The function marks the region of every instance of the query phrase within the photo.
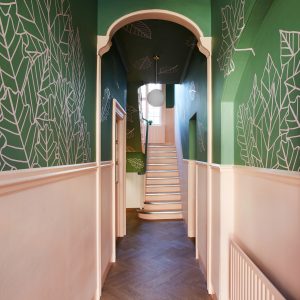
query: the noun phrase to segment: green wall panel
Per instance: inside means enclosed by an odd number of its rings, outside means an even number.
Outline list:
[[[142,173],[144,172],[145,166],[145,157],[144,153],[140,152],[127,152],[126,159],[126,172],[137,173],[141,172]]]
[[[127,152],[142,152],[141,138],[140,119],[139,109],[138,96],[138,88],[143,84],[132,82],[128,82],[127,117]]]
[[[0,66],[0,170],[6,170],[63,165],[89,162],[95,160],[95,115],[96,39],[97,16],[95,12],[97,5],[96,1],[92,1],[88,7],[75,1],[53,1],[49,2],[33,0],[29,6],[26,1],[8,2],[0,3],[0,51],[1,55]]]
[[[211,0],[205,0],[196,1],[192,0],[163,0],[165,1],[157,0],[132,0],[128,1],[120,0],[99,0],[98,10],[99,14],[98,23],[98,35],[106,35],[108,29],[113,22],[125,15],[139,10],[152,9],[162,9],[171,11],[182,14],[196,23],[202,30],[205,36],[210,36],[211,30]]]
[[[294,171],[300,171],[300,158],[299,97],[300,83],[299,74],[300,30],[298,13],[300,8],[300,2],[295,0],[283,1],[276,0],[262,1],[217,1],[213,3],[213,24],[212,29],[214,40],[213,78],[214,114],[220,117],[214,120],[214,141],[218,139],[218,143],[214,143],[214,157],[218,157],[219,162],[239,164],[267,168],[283,169]],[[242,22],[238,28],[242,28],[238,34],[234,36],[232,27],[229,31],[224,26],[224,10],[227,6],[234,11],[238,6]],[[232,34],[234,42],[230,46],[228,51],[225,37],[228,32]],[[224,126],[229,124],[231,129],[223,130]],[[230,25],[235,23],[232,15]],[[226,145],[224,141],[229,142],[231,146]],[[232,6],[234,2],[240,4]],[[226,113],[222,110],[226,107]],[[234,157],[230,154],[234,151]],[[226,16],[230,16],[229,12]]]
[[[173,108],[174,106],[175,97],[174,90],[174,85],[172,84],[167,84],[166,87],[166,108]]]
[[[207,70],[207,63],[206,59],[198,50],[194,50],[188,70],[187,75],[182,84],[175,85],[175,108],[177,115],[177,120],[179,123],[183,156],[186,159],[195,159],[199,161],[207,162],[207,76],[206,78]],[[189,152],[189,144],[194,144],[189,142],[189,123],[196,113],[196,156],[193,151]],[[189,157],[189,153],[193,153],[193,157]]]
[[[113,45],[109,52],[102,56],[101,64],[102,62],[101,70],[102,74],[101,75],[102,102],[101,103],[101,161],[108,161],[112,159],[112,102],[115,98],[125,110],[126,108],[127,88],[127,84],[126,73],[116,48]]]

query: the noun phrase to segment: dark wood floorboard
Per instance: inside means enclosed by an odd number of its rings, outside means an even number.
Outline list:
[[[117,261],[112,267],[104,284],[101,300],[191,300],[210,299],[206,291],[206,283],[195,258],[194,242],[187,238],[184,226],[183,221],[144,221],[137,218],[137,213],[130,210],[127,214],[127,236],[117,241]]]

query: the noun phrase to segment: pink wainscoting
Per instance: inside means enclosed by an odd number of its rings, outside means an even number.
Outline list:
[[[113,243],[116,241],[113,241],[113,189],[112,185],[113,167],[113,162],[104,162],[101,167],[101,271],[102,285],[107,275],[113,259]]]
[[[299,257],[300,251],[300,175],[289,172],[284,172],[241,167],[236,169],[235,178],[235,237],[244,250],[258,266],[281,291],[285,292],[289,298],[300,299],[300,286],[299,282],[300,274],[300,261]]]
[[[14,183],[10,192],[1,195],[0,200],[0,299],[7,300],[27,299],[34,300],[61,300],[70,299],[75,300],[90,299],[94,297],[96,289],[96,216],[95,212],[96,206],[96,171],[78,173],[74,176],[70,175],[61,175],[56,179],[47,179],[37,180],[37,174],[46,176],[54,171],[59,174],[61,167],[52,170],[22,171],[15,175],[15,179],[26,181],[26,189],[15,191],[20,187],[21,183]],[[0,194],[6,189],[3,185],[5,180],[14,180],[12,176],[1,173],[0,178]],[[31,172],[35,173],[34,180],[26,175]]]

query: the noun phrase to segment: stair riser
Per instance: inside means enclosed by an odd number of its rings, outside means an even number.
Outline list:
[[[163,172],[164,171],[160,172],[147,172],[147,177],[177,177],[179,176],[178,171],[176,172],[167,172],[169,171]]]
[[[165,194],[167,195],[147,195],[145,196],[145,200],[150,202],[153,201],[166,201],[179,200],[177,201],[181,200],[181,195]]]
[[[148,188],[146,185],[146,193],[151,193],[168,192],[180,192],[180,186],[170,187],[172,186],[158,186],[153,187],[149,186]]]
[[[157,157],[172,157],[176,156],[176,152],[166,151],[148,151],[147,155],[149,159]]]
[[[152,152],[161,151],[176,151],[176,147],[172,146],[157,147],[149,146],[148,144],[148,151],[154,151]]]
[[[148,161],[147,159],[148,164],[157,164],[162,163],[169,164],[173,164],[177,166],[177,158],[173,159],[175,158],[166,158],[162,156],[161,158],[149,158],[148,156]]]
[[[155,184],[153,185],[160,184],[179,184],[179,179],[176,179],[168,178],[167,177],[163,179],[157,179],[159,180],[154,179],[146,178],[146,184],[149,185]]]
[[[139,218],[146,220],[169,220],[182,219],[182,215],[181,213],[175,214],[145,214],[139,213]]]
[[[182,210],[182,205],[180,204],[161,204],[157,205],[149,204],[144,204],[144,209],[147,210],[158,210],[162,211],[173,210]]]
[[[178,169],[177,164],[167,165],[152,165],[148,164],[147,167],[148,170],[173,170]]]

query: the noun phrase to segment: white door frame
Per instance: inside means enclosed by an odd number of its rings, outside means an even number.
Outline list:
[[[112,219],[113,243],[112,262],[116,261],[116,237],[122,237],[126,235],[126,113],[125,111],[116,99],[113,99],[112,108],[112,156],[113,164],[112,187],[112,197],[113,201],[112,206]],[[115,145],[116,137],[117,122],[119,122],[118,143],[119,148],[118,151],[119,155],[118,162],[119,179],[118,180],[118,198],[116,192],[116,163],[117,159],[116,154],[116,149]]]

